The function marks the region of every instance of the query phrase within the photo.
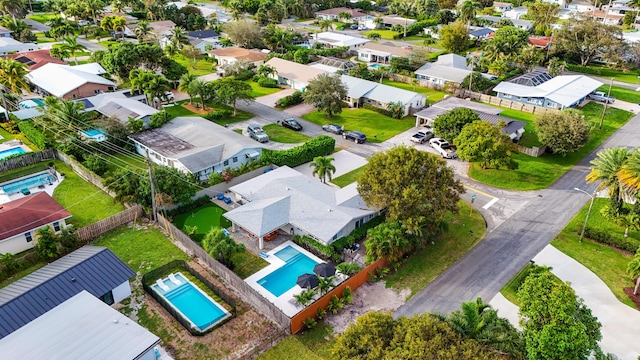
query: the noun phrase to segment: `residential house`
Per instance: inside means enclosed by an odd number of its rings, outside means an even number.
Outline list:
[[[543,49],[548,49],[552,42],[553,38],[552,36],[529,36],[528,40],[529,44],[533,45],[536,47]]]
[[[519,77],[507,82],[502,82],[493,89],[499,98],[505,99],[526,104],[555,109],[562,109],[575,107],[587,98],[587,96],[601,86],[601,82],[583,75],[563,75],[552,78],[549,76],[532,76],[525,73],[526,77],[522,81]]]
[[[68,358],[103,360],[112,359],[135,360],[156,360],[154,347],[160,343],[160,338],[126,316],[97,299],[88,292],[84,290],[77,294],[0,340],[0,352],[5,360],[30,359],[70,359]]]
[[[97,14],[97,17],[101,20],[106,17],[113,16],[123,17],[125,20],[127,24],[134,22],[138,22],[136,21],[140,20],[136,17],[124,12],[120,12],[106,11],[107,12],[102,12]]]
[[[103,101],[95,110],[105,116],[109,117],[113,117],[119,120],[123,124],[128,124],[130,119],[138,120],[142,120],[145,127],[148,127],[152,115],[153,115],[159,112],[158,110],[142,102],[131,99],[114,99]]]
[[[200,117],[177,117],[158,129],[149,130],[130,136],[139,154],[149,157],[154,163],[175,168],[183,172],[193,174],[199,181],[206,181],[212,172],[220,173],[227,168],[237,168],[244,164],[258,159],[262,153],[262,146],[249,138]]]
[[[431,106],[420,111],[415,114],[416,118],[416,127],[422,126],[431,127],[435,119],[440,115],[457,108],[468,108],[477,113],[481,120],[488,121],[494,125],[498,125],[502,121],[507,126],[502,129],[503,133],[508,135],[512,140],[517,142],[525,131],[526,123],[499,115],[502,111],[501,109],[480,103],[453,97],[449,97],[439,102],[435,103]]]
[[[318,61],[308,64],[309,67],[315,68],[326,72],[335,73],[341,71],[344,73],[348,73],[349,71],[357,66],[357,64],[347,59],[342,59],[334,57],[320,57],[322,58]]]
[[[520,29],[529,31],[532,27],[532,23],[528,20],[508,18],[513,24],[516,27]],[[478,18],[484,19],[490,21],[493,25],[489,27],[494,27],[496,23],[497,23],[501,20],[505,19],[505,17],[504,17],[484,15],[482,16],[478,16]]]
[[[304,91],[310,82],[318,76],[326,72],[325,70],[274,57],[265,63],[275,69],[275,73],[270,75],[270,77],[276,79],[279,84],[284,84],[296,90]]]
[[[393,102],[401,104],[404,111],[403,115],[406,116],[411,114],[413,110],[422,109],[426,104],[426,96],[415,92],[402,89],[383,84],[346,75],[341,75],[340,79],[347,89],[347,98],[344,100],[352,107],[360,107],[364,104],[367,104],[386,109],[389,103]]]
[[[631,7],[627,6],[627,4],[614,3],[610,5],[602,5],[602,11],[603,11],[611,15],[624,15],[628,12],[638,11],[637,10]]]
[[[26,65],[28,70],[32,71],[38,69],[46,64],[51,63],[63,65],[66,65],[66,63],[59,59],[55,58],[50,55],[50,50],[35,50],[35,51],[13,54],[6,55],[7,58],[13,59]]]
[[[315,13],[317,18],[324,20],[339,21],[339,14],[343,13],[347,13],[352,17],[349,19],[345,19],[345,21],[358,22],[363,22],[371,18],[371,16],[363,12],[359,9],[352,9],[344,7],[337,7],[339,8],[334,8],[318,11]]]
[[[16,40],[10,37],[0,37],[0,55],[5,55],[15,53],[22,53],[39,49],[41,47],[37,44],[31,43],[23,43]]]
[[[375,29],[379,26],[385,29],[391,29],[395,25],[399,25],[403,27],[408,27],[418,21],[414,19],[410,19],[402,17],[395,15],[386,15],[381,17],[382,21],[379,25],[375,23],[375,19],[376,18],[372,17],[364,22],[364,26],[368,29]]]
[[[187,35],[190,44],[197,48],[204,54],[207,50],[217,49],[222,47],[222,44],[219,39],[220,35],[216,32],[212,30],[201,30],[189,32]]]
[[[407,57],[411,49],[406,47],[399,47],[392,44],[388,44],[373,42],[369,42],[358,48],[357,52],[358,60],[370,63],[374,63],[389,64],[392,57]]]
[[[439,86],[443,86],[447,83],[452,83],[461,84],[464,80],[471,72],[471,66],[467,64],[467,61],[465,57],[455,54],[447,54],[438,56],[437,62],[431,63],[428,62],[418,69],[415,72],[417,79],[435,84]]]
[[[567,9],[572,11],[575,12],[593,12],[596,8],[592,1],[586,0],[574,0],[567,4]]]
[[[10,38],[13,31],[10,30],[2,26],[0,26],[0,38]]]
[[[205,19],[210,19],[212,16],[215,17],[216,9],[191,2],[186,2],[179,1],[175,2],[170,2],[165,6],[169,6],[173,5],[177,7],[178,9],[182,9],[183,7],[188,6],[193,7],[199,10],[202,15]]]
[[[512,9],[513,8],[513,4],[512,3],[504,2],[494,2],[493,5],[495,11],[498,12],[503,13]]]
[[[228,47],[226,48],[221,48],[207,51],[207,54],[217,60],[219,66],[224,67],[232,64],[238,61],[245,61],[257,66],[263,65],[268,56],[268,52],[263,52],[259,50],[251,50],[238,47]]]
[[[66,100],[83,98],[106,92],[114,91],[116,87],[115,83],[99,75],[107,73],[99,64],[93,63],[76,66],[71,66],[49,63],[37,69],[32,71],[27,75],[27,79],[36,87],[36,91],[44,96],[54,96]]]
[[[592,15],[603,23],[609,25],[620,25],[622,24],[622,20],[624,17],[624,15],[615,14],[611,14],[600,10],[596,10],[592,12]]]
[[[36,230],[49,226],[53,231],[57,232],[66,227],[66,220],[70,218],[71,214],[61,205],[45,192],[43,191],[38,193],[29,195],[0,205],[0,254],[8,253],[17,254],[32,248],[36,245],[37,241]],[[23,189],[17,189],[18,192]]]
[[[151,34],[150,36],[158,40],[160,47],[164,49],[165,46],[170,43],[170,39],[171,31],[175,28],[176,24],[170,20],[164,20],[162,21],[157,21],[149,22],[148,25],[151,30]],[[132,38],[137,38],[135,31],[138,25],[136,24],[127,24],[124,28],[124,36]]]
[[[519,6],[505,12],[504,12],[502,16],[509,19],[514,20],[519,20],[522,16],[527,14],[528,10],[529,9],[525,6]]]
[[[3,338],[31,322],[81,292],[86,291],[108,305],[115,305],[131,295],[131,288],[128,280],[137,274],[107,248],[87,245],[0,289],[0,319],[0,338]]]
[[[554,4],[558,5],[559,8],[566,8],[567,4],[570,1],[568,0],[540,0],[543,2],[547,3]]]
[[[493,35],[495,32],[494,30],[487,28],[478,28],[480,29],[476,29],[469,32],[469,36],[472,40],[481,41],[485,40]]]
[[[321,43],[327,48],[343,47],[347,47],[349,53],[355,54],[358,48],[365,44],[369,42],[370,40],[358,37],[355,37],[334,32],[323,32],[315,34],[315,42]]]
[[[283,166],[264,174],[229,188],[236,200],[242,201],[243,205],[223,214],[223,216],[232,222],[234,232],[241,228],[258,238],[259,248],[263,248],[263,237],[278,230],[291,235],[302,235],[310,237],[323,244],[327,245],[340,238],[348,235],[355,229],[375,217],[378,212],[366,205],[357,191],[355,183],[341,189],[323,184],[286,166]]]

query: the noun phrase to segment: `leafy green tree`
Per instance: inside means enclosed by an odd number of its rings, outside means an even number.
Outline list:
[[[193,96],[197,94],[192,91],[194,90],[190,85],[193,81],[197,79],[197,76],[194,75],[189,73],[184,73],[180,78],[178,87],[178,91],[185,93],[187,93],[189,97],[189,103],[192,104],[193,102]]]
[[[574,291],[569,285],[558,280],[551,272],[549,268],[543,268],[538,271],[531,272],[518,291],[517,296],[520,303],[520,322],[522,326],[527,356],[530,359],[560,360],[569,359],[586,359],[591,352],[599,348],[597,343],[601,338],[600,329],[601,325],[584,304],[582,300],[577,298]]]
[[[29,92],[29,86],[26,80],[27,70],[25,64],[13,59],[4,58],[0,58],[0,85],[14,93],[20,94],[23,90]]]
[[[633,279],[635,279],[635,283],[633,295],[637,295],[638,289],[640,285],[640,248],[638,250],[632,259],[627,265],[626,271],[628,275]]]
[[[100,63],[109,74],[117,75],[121,80],[127,80],[130,74],[131,70],[140,69],[155,71],[159,70],[164,64],[168,64],[168,58],[164,55],[163,51],[158,45],[145,43],[139,44],[124,41],[112,46],[104,51],[99,51],[92,53],[92,60]]]
[[[600,211],[601,215],[606,219],[613,222],[617,225],[625,228],[624,234],[624,238],[628,238],[629,229],[632,228],[637,230],[640,226],[640,217],[637,213],[631,212],[628,209],[624,208],[619,211],[615,210],[610,206],[604,206]]]
[[[457,154],[460,159],[472,162],[480,162],[483,169],[493,168],[498,169],[504,168],[509,169],[513,169],[517,168],[518,164],[513,158],[517,152],[513,143],[508,135],[503,133],[501,129],[505,126],[504,122],[497,126],[485,121],[479,120],[469,124],[465,125],[459,135],[454,140],[457,147]]]
[[[530,2],[527,7],[528,9],[527,15],[528,19],[532,21],[532,27],[535,35],[551,35],[552,30],[551,25],[557,22],[560,9],[559,5],[555,3],[550,3],[539,1],[534,2]]]
[[[109,170],[109,167],[107,163],[101,156],[95,154],[91,154],[93,155],[88,156],[83,163],[83,165],[96,174],[101,176]]]
[[[562,24],[562,28],[556,31],[554,35],[554,43],[557,50],[578,58],[582,66],[586,66],[595,58],[599,56],[606,56],[606,54],[616,50],[622,46],[622,34],[621,29],[617,26],[603,24],[597,19],[588,15],[584,15],[578,17],[569,19]]]
[[[79,240],[77,232],[71,232],[66,228],[62,228],[60,234],[58,235],[58,239],[60,250],[63,254],[68,253],[77,248],[79,244]]]
[[[232,266],[231,257],[234,253],[245,251],[245,246],[240,243],[236,243],[230,236],[225,234],[220,228],[214,227],[204,237],[202,244],[204,250],[210,255],[229,267]]]
[[[326,183],[326,178],[328,177],[330,182],[332,178],[332,175],[336,170],[335,166],[332,163],[335,159],[331,157],[318,156],[313,159],[313,162],[310,163],[310,167],[313,167],[314,169],[311,176],[318,176],[322,183]]]
[[[464,23],[459,21],[456,21],[452,23],[444,26],[439,30],[440,40],[443,48],[449,52],[457,53],[465,51],[469,48],[469,40],[467,28]]]
[[[624,204],[624,199],[621,180],[618,175],[623,166],[631,154],[630,150],[624,147],[610,148],[604,149],[598,152],[595,159],[591,160],[591,171],[586,177],[587,183],[599,182],[596,190],[601,191],[606,189],[610,204],[610,208],[618,215],[621,211]]]
[[[403,105],[400,101],[394,102],[392,101],[387,104],[386,109],[390,114],[392,118],[400,119],[404,116],[405,112],[405,109]]]
[[[381,39],[381,34],[377,32],[369,32],[366,37],[374,41],[377,41]]]
[[[349,71],[349,76],[355,77],[367,80],[371,80],[371,75],[367,65],[363,63],[359,63],[359,64],[350,70]]]
[[[399,222],[395,221],[393,222],[386,222],[378,225],[368,230],[365,245],[367,262],[370,263],[386,256],[391,263],[396,263],[406,254],[415,248],[415,244],[409,234],[406,234]]]
[[[399,221],[406,232],[415,233],[425,228],[431,233],[435,233],[446,213],[450,211],[455,213],[458,209],[459,194],[465,192],[460,181],[454,179],[452,168],[446,166],[446,162],[438,157],[426,152],[419,151],[411,147],[399,146],[386,151],[374,154],[366,165],[358,183],[358,190],[366,204],[371,207],[379,209],[387,208],[388,214],[388,221]]]
[[[433,128],[436,135],[444,138],[450,141],[454,141],[466,125],[476,121],[480,120],[479,115],[474,111],[468,108],[460,108],[450,110],[445,113],[438,116],[434,119]]]
[[[497,48],[497,51],[501,53],[507,59],[511,59],[520,53],[521,49],[528,44],[529,33],[526,31],[513,26],[507,26],[497,29],[493,38],[487,41],[485,47],[491,44]]]
[[[46,108],[46,116],[50,121],[45,126],[54,128],[60,131],[76,132],[78,128],[85,129],[90,128],[92,125],[91,114],[85,111],[84,103],[80,102],[56,99],[56,101],[52,103],[52,105]]]
[[[304,101],[305,103],[314,105],[318,110],[325,113],[327,117],[331,117],[342,112],[343,100],[347,94],[347,90],[338,75],[330,74],[321,74],[311,81],[309,83],[303,95]]]
[[[11,253],[3,253],[5,254],[0,254],[0,265],[2,266],[2,270],[4,274],[13,274],[20,266],[16,259],[15,255]]]
[[[233,107],[233,117],[237,115],[237,100],[243,100],[248,103],[254,100],[251,86],[245,82],[229,77],[224,77],[226,78],[219,79],[214,82],[217,96],[221,101],[230,105]]]
[[[102,19],[100,23],[101,28],[106,31],[110,31],[115,40],[116,33],[126,25],[126,19],[121,16],[113,15],[111,16],[107,16]]]
[[[37,237],[36,252],[41,259],[45,261],[52,260],[56,258],[60,255],[60,251],[58,245],[58,240],[56,235],[50,227],[48,226],[39,229],[36,231]]]
[[[539,140],[550,148],[554,153],[558,153],[564,155],[576,151],[586,144],[589,139],[589,132],[590,128],[589,124],[582,114],[574,110],[546,112],[534,120]]]
[[[466,77],[462,82],[461,87],[465,89],[469,89],[469,82],[471,79],[471,89],[469,90],[476,92],[481,92],[494,85],[490,80],[489,81],[486,77],[482,76],[480,72],[474,71],[472,81],[471,78],[471,74]]]
[[[229,39],[234,43],[241,47],[248,48],[254,48],[262,46],[262,33],[258,24],[252,22],[240,21],[236,21],[225,24],[223,28]]]

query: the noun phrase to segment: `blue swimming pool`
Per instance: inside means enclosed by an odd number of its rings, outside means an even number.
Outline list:
[[[174,279],[166,278],[155,284],[151,287],[162,296],[188,321],[196,327],[199,331],[203,332],[230,316],[231,314],[180,273],[176,273]]]
[[[7,149],[7,150],[0,151],[0,160],[7,158],[11,156],[20,154],[24,154],[25,152],[22,148],[18,147],[14,147],[16,148]]]
[[[290,245],[273,254],[287,263],[256,282],[263,287],[276,297],[280,296],[295,286],[297,281],[298,276],[307,273],[313,274],[313,268],[319,263],[302,253]]]
[[[15,181],[4,184],[0,186],[5,193],[9,194],[21,192],[23,189],[27,189],[51,183],[55,181],[55,178],[51,174],[47,173],[41,173],[36,175],[25,178]]]
[[[37,107],[41,107],[45,104],[44,99],[40,98],[32,98],[34,99],[29,99],[21,101],[19,104],[20,107],[26,109]]]
[[[384,68],[384,66],[380,64],[372,64],[368,66],[373,69],[377,69]]]
[[[102,135],[102,136],[106,135],[101,130],[93,129],[89,129],[91,130],[86,130],[82,131],[86,136],[90,137],[94,137]]]

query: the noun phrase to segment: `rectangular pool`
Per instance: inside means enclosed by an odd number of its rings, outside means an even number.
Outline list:
[[[0,160],[7,158],[11,156],[20,154],[24,154],[26,152],[20,147],[16,147],[14,148],[9,149],[1,151],[0,152]]]
[[[36,175],[0,185],[3,191],[7,194],[11,194],[21,192],[22,189],[27,189],[54,182],[55,178],[49,173],[41,173]]]
[[[231,315],[229,312],[190,281],[179,272],[173,275],[179,284],[175,282],[170,278],[162,279],[160,283],[164,286],[156,284],[152,285],[152,289],[167,300],[170,305],[197,329],[202,332],[214,326]]]
[[[273,255],[286,262],[284,265],[257,281],[257,283],[263,287],[276,297],[280,296],[295,286],[299,276],[306,273],[313,274],[313,268],[319,263],[291,246],[287,246]]]

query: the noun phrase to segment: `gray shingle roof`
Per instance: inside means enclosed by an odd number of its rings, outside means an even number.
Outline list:
[[[350,98],[365,98],[381,102],[382,103],[399,102],[405,105],[411,103],[416,96],[423,96],[418,93],[367,80],[362,79],[346,75],[341,75],[340,79],[347,88],[347,93]]]
[[[85,246],[5,287],[0,290],[0,338],[4,337],[45,313],[83,290],[87,291],[98,298],[130,278],[136,274],[112,252],[108,248],[92,246]]]

